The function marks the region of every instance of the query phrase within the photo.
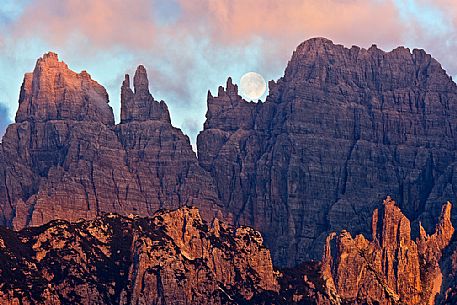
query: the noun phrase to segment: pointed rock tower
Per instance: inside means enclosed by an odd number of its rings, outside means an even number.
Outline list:
[[[138,67],[134,80],[134,92],[130,89],[128,75],[122,86],[122,123],[116,126],[105,88],[92,80],[87,72],[78,73],[71,71],[65,63],[59,61],[56,54],[48,53],[38,60],[33,73],[26,74],[21,90],[15,124],[9,126],[0,147],[0,224],[17,228],[42,224],[54,219],[77,220],[81,218],[89,219],[110,211],[124,215],[133,213],[144,216],[151,215],[159,209],[193,205],[199,208],[203,216],[209,220],[216,215],[222,216],[218,204],[218,199],[213,180],[199,165],[188,138],[179,129],[172,127],[166,103],[155,101],[149,92],[147,75],[144,66]]]

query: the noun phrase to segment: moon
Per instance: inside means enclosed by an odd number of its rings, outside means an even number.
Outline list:
[[[243,95],[248,98],[252,100],[256,100],[260,98],[264,94],[266,90],[266,83],[263,77],[259,74],[255,72],[248,72],[241,77],[240,82],[240,88]]]

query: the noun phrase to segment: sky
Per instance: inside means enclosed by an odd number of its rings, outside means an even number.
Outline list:
[[[451,0],[202,0],[1,0],[0,12],[0,135],[4,133],[5,126],[13,121],[18,104],[19,91],[24,73],[32,71],[38,58],[48,51],[53,51],[75,71],[87,70],[95,80],[107,88],[117,122],[120,114],[120,87],[125,73],[132,75],[139,64],[143,64],[148,70],[151,92],[156,100],[164,99],[170,110],[173,125],[182,129],[190,138],[193,144],[205,120],[207,91],[217,92],[217,87],[224,84],[230,75],[236,84],[244,73],[254,71],[262,75],[267,81],[281,77],[293,50],[304,40],[314,37],[325,37],[348,47],[355,45],[366,48],[374,44],[387,51],[399,46],[424,49],[438,60],[450,75],[457,76],[457,1]]]

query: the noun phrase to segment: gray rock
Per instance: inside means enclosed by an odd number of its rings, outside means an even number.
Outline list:
[[[227,84],[227,90],[220,90],[217,97],[208,96],[208,111],[204,129],[198,137],[199,163],[214,177],[222,202],[233,215],[237,223],[251,225],[263,232],[276,264],[289,265],[320,256],[327,233],[345,228],[352,232],[369,234],[369,221],[371,212],[388,194],[393,197],[410,220],[421,219],[427,230],[432,230],[443,202],[456,200],[453,178],[456,144],[455,138],[457,122],[457,87],[438,62],[422,50],[411,50],[401,47],[387,53],[373,46],[367,50],[354,47],[349,49],[322,38],[314,38],[304,42],[295,50],[282,78],[269,84],[270,92],[265,102],[256,104],[246,102],[239,96],[229,94],[231,84]]]

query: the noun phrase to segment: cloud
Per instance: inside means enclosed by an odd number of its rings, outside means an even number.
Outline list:
[[[339,0],[327,0],[323,1],[303,0],[276,1],[272,0],[207,0],[202,2],[203,8],[209,12],[209,20],[215,30],[213,34],[218,37],[233,41],[242,41],[250,38],[254,35],[269,38],[283,40],[302,38],[313,36],[324,36],[344,42],[352,43],[355,41],[365,43],[370,43],[374,40],[388,42],[399,39],[399,29],[402,25],[398,21],[398,12],[393,1]]]
[[[1,104],[0,105],[0,143],[2,138],[5,132],[7,127],[11,122],[10,118],[9,117],[9,111],[7,107],[5,105]]]
[[[61,1],[47,0],[37,0],[30,3],[24,10],[13,29],[13,33],[19,37],[26,37],[38,35],[45,40],[58,45],[81,37],[85,38],[88,44],[80,47],[85,48],[89,45],[101,48],[109,48],[121,44],[134,48],[150,48],[154,39],[155,29],[150,1],[144,0],[129,1],[117,0],[65,0]]]
[[[418,0],[414,1],[408,0],[398,0],[397,5],[401,14],[402,21],[405,25],[404,38],[405,43],[414,45],[417,47],[425,49],[437,59],[451,75],[457,74],[457,54],[455,50],[457,47],[457,8],[455,1],[447,0],[438,0],[434,1]]]
[[[387,50],[400,45],[425,48],[436,57],[451,74],[457,74],[457,56],[455,50],[457,39],[457,8],[453,0],[289,0],[285,1],[269,0],[85,0],[25,0],[15,1],[9,0],[0,13],[0,64],[4,77],[0,77],[0,100],[7,100],[11,112],[16,109],[20,78],[24,72],[32,70],[35,59],[48,50],[54,50],[75,70],[87,69],[92,77],[107,87],[115,114],[119,115],[119,88],[124,73],[132,74],[139,63],[147,66],[152,92],[156,99],[164,99],[169,106],[174,124],[181,128],[194,140],[198,129],[194,126],[202,126],[206,109],[206,93],[209,88],[214,92],[231,75],[236,82],[245,71],[257,71],[267,79],[275,79],[281,76],[292,52],[299,43],[311,37],[322,36],[347,46],[356,45],[367,47],[374,43]]]

